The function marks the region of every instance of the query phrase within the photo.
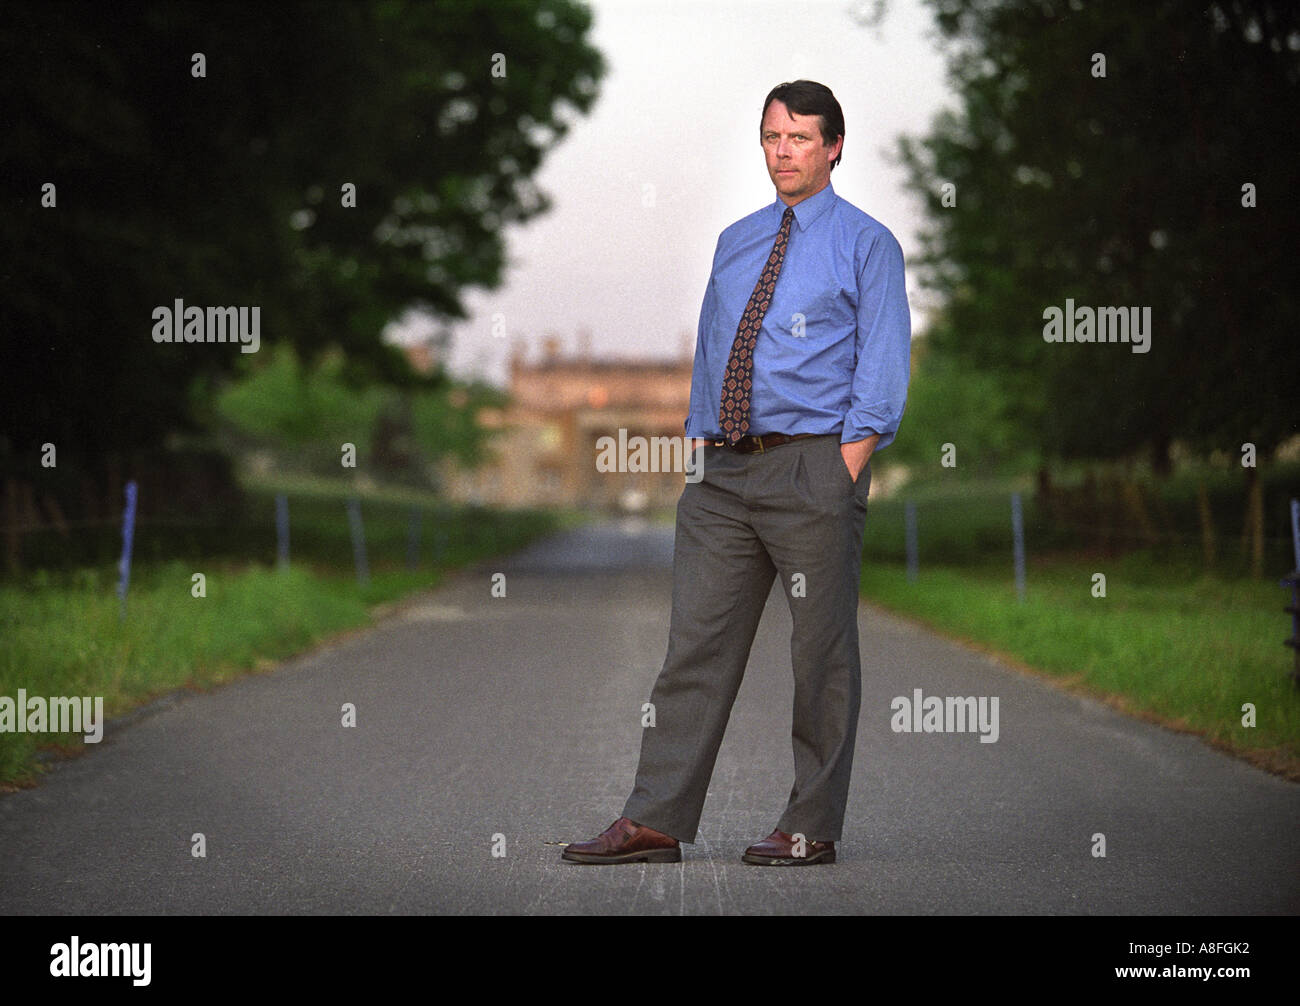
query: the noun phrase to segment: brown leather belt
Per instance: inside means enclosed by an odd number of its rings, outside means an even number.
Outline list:
[[[757,436],[750,435],[743,436],[734,446],[723,440],[717,440],[713,442],[715,446],[726,446],[740,453],[761,453],[771,448],[785,444],[795,440],[818,435],[810,433],[790,435],[778,433],[770,433]]]

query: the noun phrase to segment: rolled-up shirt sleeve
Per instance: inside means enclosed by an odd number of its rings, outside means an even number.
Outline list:
[[[899,242],[887,231],[881,230],[870,243],[858,275],[857,360],[851,387],[850,408],[845,416],[841,443],[860,441],[874,434],[881,435],[875,450],[886,447],[894,438],[904,411],[910,374],[911,328],[904,273],[904,258]]]
[[[691,385],[690,404],[685,425],[685,437],[690,438],[707,438],[715,435],[718,429],[718,415],[721,399],[720,388],[715,401],[711,400],[708,345],[716,311],[716,297],[712,269],[702,304],[698,326]],[[721,244],[720,238],[714,256],[715,266]]]

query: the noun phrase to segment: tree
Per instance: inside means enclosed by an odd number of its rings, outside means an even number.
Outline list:
[[[1015,405],[1016,419],[1049,455],[1112,459],[1144,452],[1164,471],[1175,437],[1205,449],[1255,442],[1264,452],[1297,433],[1296,376],[1300,371],[1300,347],[1291,328],[1300,292],[1300,260],[1294,255],[1295,193],[1300,185],[1295,108],[1300,71],[1300,9],[1279,0],[1220,0],[1209,5],[1172,0],[1133,5],[1057,0],[930,0],[941,33],[954,49],[948,68],[962,107],[937,119],[926,137],[900,142],[900,155],[926,199],[930,221],[922,263],[927,285],[940,292],[946,312],[929,337],[935,351],[998,377]],[[1065,309],[1067,298],[1080,307],[1150,307],[1149,352],[1133,352],[1137,345],[1048,343],[1044,338],[1047,308]]]
[[[0,162],[8,203],[0,240],[0,279],[6,388],[0,422],[0,464],[26,476],[35,469],[40,443],[55,442],[64,458],[90,465],[116,453],[163,443],[172,432],[196,425],[190,396],[197,385],[234,370],[242,350],[229,345],[154,342],[154,309],[174,305],[259,307],[261,345],[292,344],[304,360],[331,343],[344,349],[353,372],[391,383],[410,379],[404,358],[379,340],[385,322],[414,303],[448,319],[464,316],[460,293],[468,286],[494,287],[503,276],[505,228],[544,212],[549,202],[530,179],[575,114],[589,110],[604,70],[602,58],[584,39],[592,21],[586,8],[566,0],[456,2],[288,3],[260,7],[168,1],[124,5],[9,3],[0,43],[0,94],[15,117]]]

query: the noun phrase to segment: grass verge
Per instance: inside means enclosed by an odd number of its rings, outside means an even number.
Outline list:
[[[104,718],[114,718],[181,687],[202,690],[275,663],[337,633],[369,623],[374,606],[436,585],[447,571],[475,560],[511,551],[568,519],[558,513],[477,511],[446,522],[437,566],[411,570],[404,568],[407,521],[405,511],[388,514],[372,506],[367,531],[374,549],[369,583],[362,588],[346,564],[320,562],[312,552],[351,557],[338,506],[300,499],[296,505],[297,557],[285,571],[225,558],[145,562],[133,568],[125,620],[120,619],[114,571],[101,566],[58,575],[34,574],[26,583],[0,585],[0,695],[16,700],[21,687],[29,697],[102,696]],[[85,748],[81,733],[0,732],[0,789],[34,784],[44,768],[39,751],[74,754]],[[205,597],[194,597],[194,573],[203,572]]]
[[[903,566],[868,561],[862,574],[863,597],[939,632],[997,655],[1025,670],[1042,674],[1129,713],[1178,730],[1194,732],[1212,744],[1295,781],[1300,781],[1300,695],[1287,677],[1292,653],[1280,644],[1289,626],[1281,612],[1284,591],[1268,582],[1210,577],[1162,580],[1155,569],[1133,558],[1104,565],[1077,559],[1053,558],[1034,563],[1028,571],[1025,603],[1017,601],[1009,563],[923,568],[915,583],[909,583]],[[1094,596],[1094,574],[1106,570],[1105,597]],[[1243,726],[1243,705],[1255,707],[1255,727]]]

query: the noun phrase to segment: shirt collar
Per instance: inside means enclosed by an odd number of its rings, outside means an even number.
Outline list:
[[[827,186],[818,193],[799,202],[793,207],[795,219],[801,230],[805,229],[830,207],[836,198],[833,185],[828,182]],[[776,218],[778,225],[787,207],[777,196],[773,204],[773,213]]]

